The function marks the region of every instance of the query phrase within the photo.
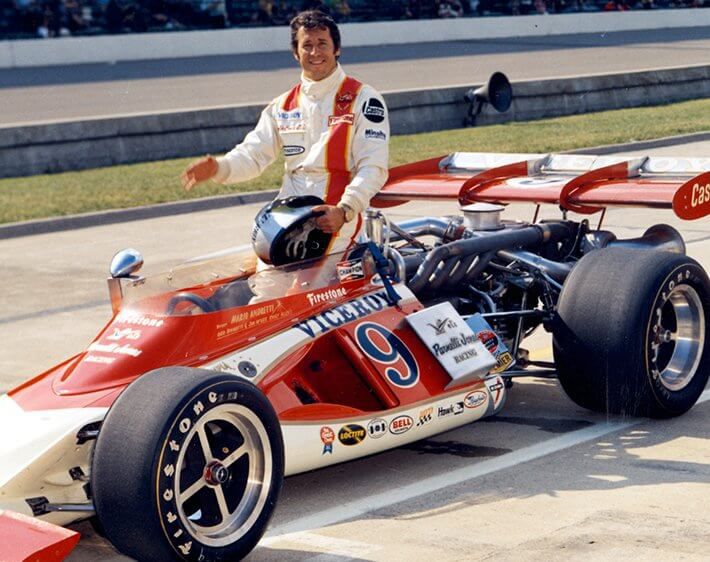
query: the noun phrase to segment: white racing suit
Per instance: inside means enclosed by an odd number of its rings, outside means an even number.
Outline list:
[[[372,88],[346,76],[339,64],[333,74],[317,83],[302,76],[300,84],[272,101],[264,110],[255,129],[246,135],[244,141],[223,157],[217,159],[219,167],[215,180],[224,183],[235,183],[258,177],[282,152],[285,158],[285,172],[278,198],[313,194],[330,205],[339,205],[345,210],[346,222],[330,243],[325,254],[343,253],[353,245],[362,227],[362,212],[368,207],[370,200],[384,185],[388,174],[388,151],[389,123],[386,106],[380,94]],[[288,287],[278,287],[278,275],[264,273],[253,278],[252,290],[257,294],[253,302],[281,296]],[[334,268],[333,259],[324,259],[318,271],[311,270],[307,280],[301,279],[298,283],[313,287],[327,283]],[[259,261],[256,271],[262,271],[269,266]]]
[[[352,244],[362,227],[361,213],[368,207],[370,199],[381,189],[387,179],[389,122],[383,98],[372,88],[346,76],[339,64],[333,74],[317,83],[302,76],[300,84],[272,101],[264,110],[255,129],[246,135],[245,140],[224,156],[217,159],[220,168],[214,180],[223,183],[235,183],[258,177],[282,152],[285,158],[285,172],[278,198],[300,195],[316,195],[331,205],[340,205],[346,212],[346,222],[330,244],[327,253],[343,252]]]

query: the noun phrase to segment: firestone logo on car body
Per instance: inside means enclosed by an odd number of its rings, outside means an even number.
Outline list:
[[[347,296],[347,290],[344,288],[336,288],[327,290],[317,293],[308,293],[306,296],[309,302],[312,306],[317,304],[339,299],[343,297]]]

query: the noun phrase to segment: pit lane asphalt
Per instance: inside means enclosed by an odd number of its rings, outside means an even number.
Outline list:
[[[613,558],[655,560],[706,560],[710,518],[705,505],[710,488],[710,406],[706,401],[679,419],[667,421],[613,420],[586,412],[569,401],[554,381],[533,379],[516,383],[500,416],[379,455],[287,479],[269,534],[249,560],[457,560],[608,560]],[[188,256],[205,254],[244,242],[258,205],[240,207],[0,241],[5,267],[0,270],[0,339],[3,352],[0,361],[0,387],[6,388],[83,348],[110,314],[102,279],[115,249],[136,245],[146,255],[146,272],[163,270]],[[651,224],[665,221],[682,231],[690,254],[710,269],[710,220],[684,224],[668,212],[629,209],[608,211],[604,225],[622,238],[638,236]],[[87,524],[79,524],[84,537],[69,562],[126,560],[93,533]],[[389,214],[397,221],[409,216],[454,212],[452,205],[427,203],[395,208]],[[653,150],[657,154],[700,156],[710,153],[710,142]],[[530,342],[540,357],[548,353],[549,339],[541,334]],[[530,207],[507,210],[506,217],[530,218]],[[562,438],[565,448],[534,458]],[[451,476],[468,470],[472,477],[457,481]],[[548,208],[550,218],[559,215]]]
[[[169,111],[265,102],[290,88],[298,79],[298,70],[291,54],[287,50],[273,53],[164,60],[0,70],[0,94],[3,100],[0,125],[6,125]],[[382,91],[429,88],[483,83],[493,71],[504,71],[512,81],[705,64],[710,60],[710,28],[704,27],[542,37],[512,38],[350,48],[344,35],[342,62],[348,72]],[[706,10],[698,10],[698,17],[708,18]]]

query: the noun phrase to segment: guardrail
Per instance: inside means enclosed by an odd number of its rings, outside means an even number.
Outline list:
[[[234,107],[121,117],[39,125],[0,128],[0,177],[14,177],[223,152],[238,143],[255,124],[263,106],[243,105]],[[710,64],[691,67],[659,69],[639,72],[513,82],[514,103],[508,113],[496,114],[487,105],[476,121],[479,125],[528,120],[606,110],[661,104],[710,97]],[[392,92],[384,94],[389,110],[393,135],[461,128],[468,108],[462,97],[473,84],[445,88]]]

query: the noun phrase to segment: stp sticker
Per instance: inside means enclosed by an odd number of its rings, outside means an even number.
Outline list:
[[[393,434],[397,435],[402,434],[406,432],[412,427],[414,423],[413,418],[407,415],[401,415],[390,421],[389,427],[389,431]]]

